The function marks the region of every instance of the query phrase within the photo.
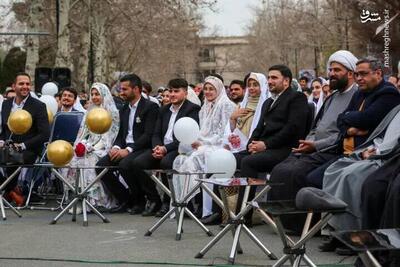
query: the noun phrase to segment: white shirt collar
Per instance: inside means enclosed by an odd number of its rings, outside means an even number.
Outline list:
[[[136,108],[134,109],[136,109],[140,100],[141,100],[141,96],[135,103],[135,104],[132,105],[130,102],[129,105],[128,105],[130,109]]]
[[[21,102],[22,103],[18,104],[15,102],[16,97],[14,97],[13,102],[13,107],[15,105],[21,107],[23,107],[27,100],[29,96],[28,94]]]
[[[174,113],[175,111],[175,113],[179,112],[179,111],[182,106],[184,102],[184,100],[176,110],[174,107],[175,106],[171,104],[170,108],[169,108],[172,113]]]

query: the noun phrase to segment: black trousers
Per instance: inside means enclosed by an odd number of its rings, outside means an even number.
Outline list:
[[[31,164],[35,163],[36,160],[38,155],[34,152],[29,150],[25,150],[24,152],[23,150],[23,156],[24,164]],[[4,189],[5,192],[7,193],[12,190],[16,187],[18,183],[18,179],[19,175],[18,175],[14,177]],[[7,175],[7,177],[4,177],[1,173],[0,176],[0,184],[2,184],[7,178],[9,176],[16,170],[17,170],[17,167],[10,167],[8,168],[4,168],[5,171]]]
[[[248,153],[247,151],[236,153],[234,154],[237,161],[237,166],[240,167],[240,172],[241,176],[246,177],[257,178],[259,172],[270,172],[278,164],[288,157],[290,153],[291,149],[289,148],[282,148],[280,149],[267,149],[266,151],[253,154]]]
[[[312,179],[307,179],[309,174],[316,170],[314,177],[321,173],[321,172],[327,163],[330,165],[332,161],[338,160],[339,156],[332,153],[327,153],[317,152],[315,153],[298,155],[293,153],[286,159],[274,167],[269,178],[271,182],[282,183],[285,185],[281,186],[274,186],[268,194],[268,200],[291,200],[295,199],[297,192],[302,188],[308,186],[312,186]],[[320,182],[322,184],[323,173]]]
[[[135,189],[136,189],[130,176],[135,174],[131,173],[124,172],[124,169],[127,169],[129,165],[131,165],[134,159],[142,153],[143,153],[143,149],[139,151],[134,151],[130,153],[124,158],[118,161],[111,161],[109,155],[105,156],[98,161],[96,165],[99,166],[119,166],[118,170],[121,175],[128,186],[129,190],[119,181],[118,175],[115,171],[115,169],[110,169],[102,178],[103,183],[111,193],[115,196],[119,203],[119,204],[128,203],[128,205],[141,204],[145,202],[144,195],[140,195]],[[103,169],[96,169],[96,173],[99,174]]]
[[[143,152],[135,158],[125,171],[125,172],[130,173],[134,172],[136,176],[131,176],[132,181],[139,192],[139,194],[145,194],[149,200],[153,202],[159,202],[160,198],[157,190],[155,184],[149,176],[144,170],[155,169],[172,169],[173,162],[178,154],[177,150],[172,151],[166,154],[161,160],[157,159],[152,156],[152,150],[148,149]],[[162,177],[164,184],[168,187],[167,177],[164,174]],[[170,200],[168,196],[164,194],[163,202],[168,203]]]
[[[280,149],[271,149],[266,151],[253,154],[249,154],[247,151],[234,154],[237,161],[237,166],[240,166],[240,176],[245,177],[258,178],[258,173],[263,172],[271,172],[274,167],[281,162],[287,158],[290,153],[291,149],[289,148],[284,148]],[[244,189],[242,186],[239,191],[239,192],[236,210],[237,213],[240,212],[241,204],[243,200],[244,194]],[[256,191],[256,187],[251,187],[249,194],[249,200],[254,199]],[[246,221],[250,221],[253,213],[252,210],[245,216]]]

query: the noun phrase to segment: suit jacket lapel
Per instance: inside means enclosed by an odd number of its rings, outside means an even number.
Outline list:
[[[268,113],[270,111],[272,103],[273,103],[273,99],[271,97],[267,99],[265,103],[265,112],[263,113]]]
[[[169,123],[169,121],[172,115],[172,113],[169,108],[166,111],[166,112],[163,118],[162,127],[162,136],[164,137],[168,129]]]
[[[138,103],[138,106],[137,106],[134,118],[133,126],[134,124],[134,127],[137,122],[142,120],[141,116],[142,110],[143,109],[145,104],[145,100],[142,96]]]
[[[185,110],[187,106],[187,101],[189,100],[185,100],[182,105],[178,112],[178,113],[176,117],[175,122],[182,117],[183,117],[184,114],[186,110]]]
[[[287,88],[278,98],[273,104],[272,107],[269,108],[269,111],[271,111],[276,107],[277,107],[279,103],[284,97],[284,95],[285,95],[291,92],[291,89],[289,88]]]
[[[122,125],[123,129],[123,133],[124,141],[127,135],[128,135],[129,121],[130,109],[129,104],[126,104],[125,109],[123,112]]]

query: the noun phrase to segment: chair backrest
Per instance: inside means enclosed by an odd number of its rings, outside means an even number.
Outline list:
[[[49,143],[58,140],[64,140],[71,143],[74,143],[78,133],[84,114],[83,112],[59,112],[55,115],[54,119],[49,140]]]

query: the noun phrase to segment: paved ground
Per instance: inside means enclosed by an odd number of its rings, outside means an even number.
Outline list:
[[[112,222],[106,225],[93,215],[89,215],[89,227],[83,227],[81,223],[82,219],[78,216],[78,223],[71,222],[70,215],[66,215],[55,225],[48,225],[56,213],[51,211],[23,210],[23,218],[18,218],[8,210],[8,220],[0,222],[0,266],[128,266],[147,266],[151,263],[155,266],[189,265],[194,266],[219,266],[227,264],[227,258],[233,236],[228,235],[201,259],[195,259],[194,255],[212,238],[207,236],[189,219],[185,220],[183,237],[181,241],[175,241],[175,221],[168,221],[164,224],[150,237],[143,237],[146,230],[157,220],[153,217],[134,216],[127,214],[117,214],[107,215]],[[255,246],[244,233],[240,238],[245,254],[236,256],[236,264],[243,266],[267,266],[274,263]],[[317,247],[322,238],[317,237],[310,241],[307,248],[309,256],[319,265],[336,264],[350,264],[354,263],[354,257],[340,257],[332,253],[319,253]],[[266,224],[251,228],[254,232],[278,257],[282,255],[282,246],[278,237]],[[211,230],[216,233],[221,229],[217,226],[212,226]],[[89,261],[93,263],[72,262],[64,260]],[[49,259],[58,259],[64,261],[46,261]]]

